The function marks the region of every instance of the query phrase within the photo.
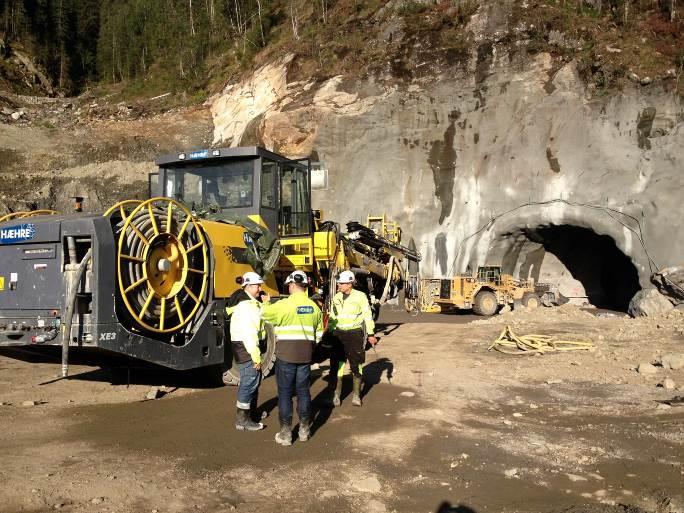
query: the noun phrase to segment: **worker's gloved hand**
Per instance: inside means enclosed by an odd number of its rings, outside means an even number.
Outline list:
[[[265,304],[269,304],[271,301],[271,296],[267,293],[264,291],[263,290],[260,294],[260,298],[262,303]]]
[[[373,346],[378,343],[378,339],[374,336],[369,336],[368,338],[368,342]]]
[[[261,363],[256,363],[255,362],[254,367],[257,371],[260,371],[262,366]]]

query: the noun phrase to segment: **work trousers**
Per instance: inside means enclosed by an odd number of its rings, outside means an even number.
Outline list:
[[[334,335],[336,342],[331,353],[331,374],[338,369],[338,377],[343,369],[345,360],[349,361],[350,369],[353,375],[360,378],[362,375],[362,369],[365,362],[365,346],[366,338],[364,330],[361,328],[350,330],[335,330]]]
[[[293,414],[292,396],[297,395],[297,410],[300,421],[303,419],[312,420],[312,406],[310,390],[310,364],[292,363],[277,359],[276,362],[276,377],[278,393],[279,420],[281,424],[291,425]]]
[[[258,398],[258,389],[260,385],[262,377],[261,371],[256,369],[252,360],[247,362],[238,364],[240,373],[240,380],[237,393],[237,399],[236,406],[241,409],[246,410],[256,406]]]

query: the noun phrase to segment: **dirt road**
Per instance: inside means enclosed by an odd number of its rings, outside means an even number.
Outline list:
[[[129,388],[126,372],[101,369],[82,358],[68,381],[54,380],[59,370],[58,360],[9,351],[0,355],[0,481],[0,511],[140,512],[251,511],[486,512],[629,511],[684,512],[684,406],[663,404],[684,395],[684,369],[672,370],[656,366],[654,374],[639,374],[635,369],[641,362],[655,362],[665,353],[684,353],[684,316],[679,312],[651,321],[596,316],[568,307],[533,313],[460,323],[411,322],[411,317],[389,316],[377,354],[369,351],[365,374],[368,387],[363,408],[354,408],[348,396],[338,410],[327,407],[326,365],[314,371],[312,390],[318,412],[312,440],[283,449],[272,441],[277,428],[274,379],[265,380],[260,398],[272,412],[264,432],[246,434],[233,431],[235,388],[202,388],[202,381],[154,369],[133,369]],[[486,350],[507,322],[519,333],[539,332],[593,340],[595,351],[533,356],[511,356]],[[166,387],[162,399],[143,400],[152,385]],[[658,387],[669,377],[679,388]],[[25,400],[39,404],[23,406]]]

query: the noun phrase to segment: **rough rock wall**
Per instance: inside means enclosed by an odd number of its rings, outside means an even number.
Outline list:
[[[50,208],[69,213],[73,207],[72,195],[85,197],[84,209],[91,211],[100,211],[123,199],[143,199],[148,194],[148,174],[157,170],[153,160],[161,154],[207,146],[211,141],[212,123],[206,110],[189,110],[184,112],[172,112],[143,119],[122,121],[106,120],[79,120],[70,126],[58,128],[43,126],[37,112],[31,112],[32,124],[0,124],[0,215],[10,211]]]
[[[655,85],[645,88],[635,87],[601,97],[591,96],[572,62],[559,66],[549,54],[531,56],[493,43],[474,47],[468,66],[444,70],[428,79],[397,85],[374,79],[353,83],[339,76],[322,84],[286,84],[286,65],[262,68],[251,83],[274,83],[277,87],[261,89],[268,98],[246,94],[249,84],[231,88],[214,104],[215,144],[228,140],[232,145],[257,143],[292,156],[316,155],[329,172],[329,188],[314,193],[314,206],[323,208],[327,217],[338,220],[365,219],[366,214],[385,212],[397,220],[424,255],[423,274],[438,276],[486,263],[500,263],[507,254],[510,267],[519,271],[524,247],[510,235],[541,227],[569,225],[612,237],[616,246],[634,262],[642,285],[646,285],[653,265],[643,246],[658,267],[680,263],[684,254],[684,212],[679,205],[684,193],[684,107],[679,99]],[[250,118],[255,104],[269,105]],[[229,107],[231,118],[220,115]]]

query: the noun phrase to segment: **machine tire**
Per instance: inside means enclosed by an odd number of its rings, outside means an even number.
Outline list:
[[[275,352],[276,342],[275,331],[272,325],[266,323],[266,348],[262,355],[262,377],[265,378],[271,373],[275,364],[276,356]],[[230,367],[224,369],[222,376],[223,383],[228,386],[235,386],[239,385],[240,379],[239,370],[230,350],[227,352],[231,357]],[[228,339],[226,344],[231,344]]]
[[[372,316],[374,322],[378,322],[377,321],[380,315],[381,305],[377,303],[371,306]]]
[[[473,305],[473,311],[476,315],[483,316],[493,316],[497,311],[499,306],[497,300],[495,293],[488,290],[480,290],[475,297]]]
[[[540,299],[536,293],[528,292],[523,295],[522,300],[522,305],[528,308],[537,308],[540,304]]]

